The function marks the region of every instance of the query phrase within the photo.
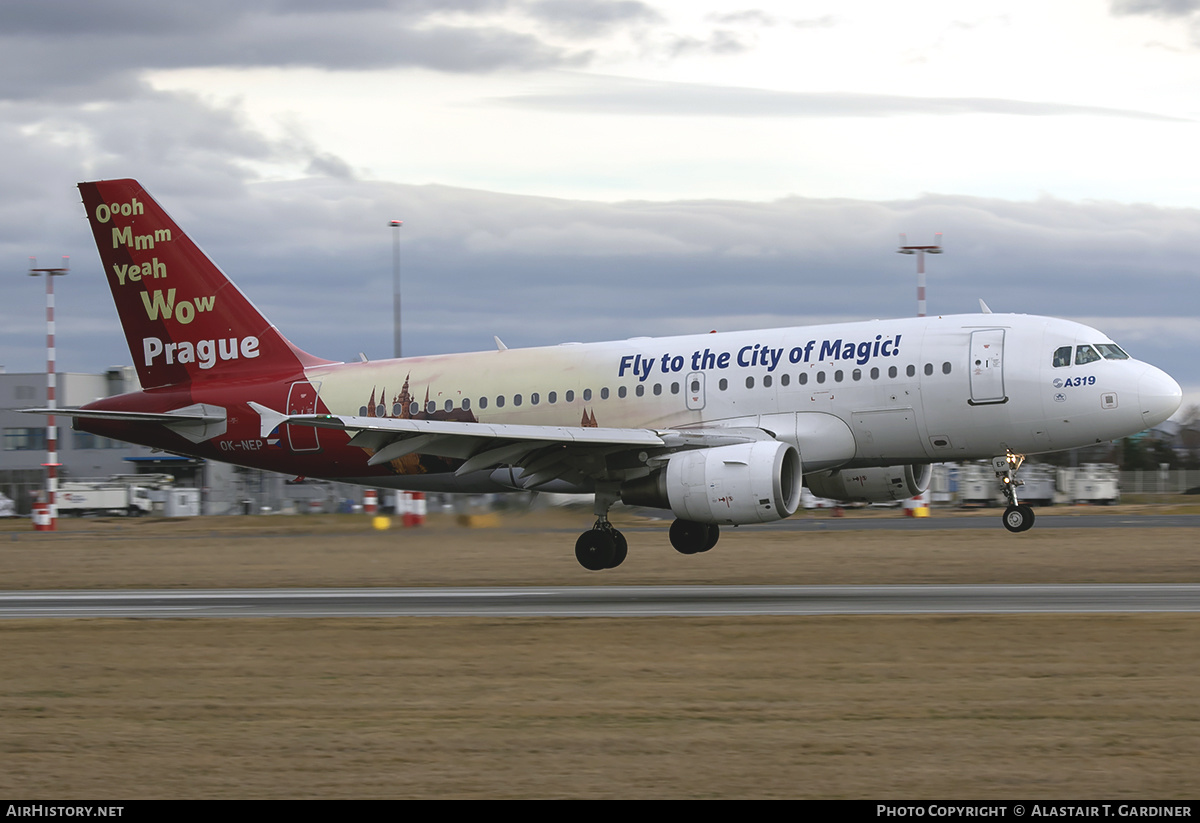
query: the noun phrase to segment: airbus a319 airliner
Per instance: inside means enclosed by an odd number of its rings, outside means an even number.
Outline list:
[[[671,544],[685,555],[713,548],[721,526],[761,523],[788,517],[797,510],[803,481],[817,495],[844,501],[901,501],[927,489],[932,462],[991,458],[1009,503],[1002,523],[1016,533],[1033,525],[1033,510],[1018,501],[1016,474],[1024,455],[1079,447],[1131,435],[1166,420],[1181,403],[1181,388],[1166,372],[1132,358],[1100,330],[1050,317],[986,313],[511,349],[497,342],[497,350],[357,363],[330,362],[293,347],[134,180],[110,180],[78,186],[143,390],[55,412],[73,417],[75,428],[176,453],[302,476],[406,490],[476,493],[529,490],[594,493],[596,522],[576,540],[576,557],[590,571],[616,567],[627,557],[627,541],[606,516],[614,502],[672,510]]]

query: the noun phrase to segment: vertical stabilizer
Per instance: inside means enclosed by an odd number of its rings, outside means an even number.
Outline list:
[[[142,388],[152,388],[198,380],[297,374],[306,367],[326,362],[300,351],[286,340],[135,180],[123,179],[78,184]]]

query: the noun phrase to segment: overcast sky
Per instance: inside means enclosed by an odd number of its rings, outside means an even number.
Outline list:
[[[333,360],[391,356],[391,219],[402,219],[406,354],[489,349],[493,333],[512,346],[908,315],[915,311],[914,260],[894,253],[899,231],[922,243],[943,231],[947,254],[928,260],[930,313],[974,312],[981,296],[993,309],[1069,317],[1098,326],[1135,355],[1168,369],[1200,403],[1200,170],[1200,0],[1012,0],[1001,5],[946,2],[677,2],[673,0],[294,0],[188,3],[130,0],[7,1],[0,5],[0,249],[0,363],[11,372],[44,369],[43,284],[24,275],[31,254],[47,266],[70,254],[72,275],[58,281],[59,369],[90,372],[129,361],[74,184],[106,177],[136,177],[296,344]]]

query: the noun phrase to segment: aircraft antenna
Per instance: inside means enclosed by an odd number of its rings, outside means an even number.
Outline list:
[[[916,254],[917,258],[917,317],[926,317],[926,280],[924,262],[925,253],[934,254],[944,253],[941,244],[942,233],[935,233],[935,241],[933,245],[908,245],[905,233],[900,233],[900,246],[896,252],[903,254]]]

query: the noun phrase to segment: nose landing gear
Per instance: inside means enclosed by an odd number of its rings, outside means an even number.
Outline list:
[[[1014,533],[1026,531],[1034,526],[1035,516],[1032,507],[1018,502],[1016,488],[1023,485],[1023,481],[1016,479],[1015,475],[1023,463],[1025,455],[1017,455],[1009,451],[1005,455],[994,457],[992,461],[993,469],[1001,483],[1002,491],[1008,504],[1003,516],[1003,522],[1006,529]]]

